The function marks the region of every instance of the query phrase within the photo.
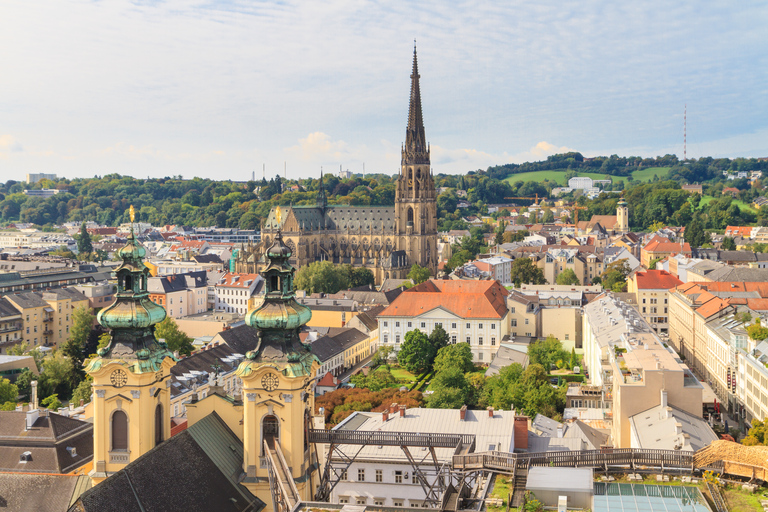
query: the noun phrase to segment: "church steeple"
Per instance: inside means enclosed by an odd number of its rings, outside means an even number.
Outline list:
[[[322,208],[327,208],[327,199],[324,188],[323,179],[323,171],[321,167],[321,173],[317,196],[316,197],[316,203],[317,207]]]
[[[411,77],[411,84],[408,123],[406,133],[405,145],[402,154],[402,164],[410,164],[429,163],[429,147],[427,146],[422,112],[419,78],[416,47],[414,43],[413,65]]]

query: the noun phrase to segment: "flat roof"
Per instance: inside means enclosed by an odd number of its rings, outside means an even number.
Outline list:
[[[592,494],[593,490],[593,468],[546,467],[534,467],[529,470],[526,487],[527,490],[540,491],[583,492]]]
[[[697,487],[662,485],[652,485],[629,483],[614,483],[594,482],[593,512],[643,512],[654,511],[677,512],[711,512],[701,493]]]

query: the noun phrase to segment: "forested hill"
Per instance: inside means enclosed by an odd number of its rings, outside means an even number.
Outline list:
[[[112,226],[128,221],[127,210],[133,204],[138,214],[138,220],[156,225],[177,224],[196,226],[240,227],[244,229],[256,229],[274,205],[315,205],[319,179],[284,180],[279,175],[269,180],[237,182],[202,179],[183,180],[179,177],[147,180],[111,174],[100,178],[45,180],[33,185],[10,180],[0,186],[0,224],[18,221],[45,226],[67,222],[93,221]],[[586,175],[602,178],[611,177],[612,183],[606,189],[621,190],[639,187],[643,183],[668,181],[666,189],[679,188],[681,183],[706,183],[704,194],[719,198],[724,186],[740,189],[738,198],[744,206],[761,193],[762,186],[768,185],[768,173],[753,186],[746,179],[726,180],[722,171],[731,172],[760,170],[768,171],[768,159],[719,159],[705,158],[681,162],[671,155],[649,159],[616,156],[587,158],[576,152],[550,156],[545,161],[520,164],[508,164],[470,172],[462,176],[437,174],[435,178],[436,187],[465,190],[471,207],[461,212],[457,210],[458,196],[451,191],[441,194],[438,200],[439,218],[447,222],[460,222],[461,214],[482,213],[484,205],[508,202],[509,197],[547,196],[553,187],[565,185],[569,176]],[[396,176],[370,174],[341,180],[336,175],[325,175],[323,185],[330,204],[369,205],[381,206],[394,204]],[[24,189],[57,189],[61,192],[49,198],[24,195]],[[613,207],[599,200],[591,209],[599,211]],[[673,201],[664,204],[674,209],[669,215],[670,221],[679,204]],[[632,219],[640,226],[647,224],[647,218]],[[745,213],[743,220],[750,220],[751,216]],[[665,214],[655,219],[664,220]]]

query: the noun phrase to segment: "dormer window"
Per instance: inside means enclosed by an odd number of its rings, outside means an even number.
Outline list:
[[[31,462],[32,460],[32,456],[31,451],[24,451],[20,456],[20,463],[24,463]]]

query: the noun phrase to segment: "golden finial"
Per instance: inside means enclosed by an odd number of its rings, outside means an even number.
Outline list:
[[[282,215],[281,210],[279,206],[277,206],[276,209],[275,216],[278,224],[278,228],[280,227]]]
[[[135,213],[134,206],[132,205],[130,205],[129,213],[130,215],[130,219],[132,223],[135,222]]]

